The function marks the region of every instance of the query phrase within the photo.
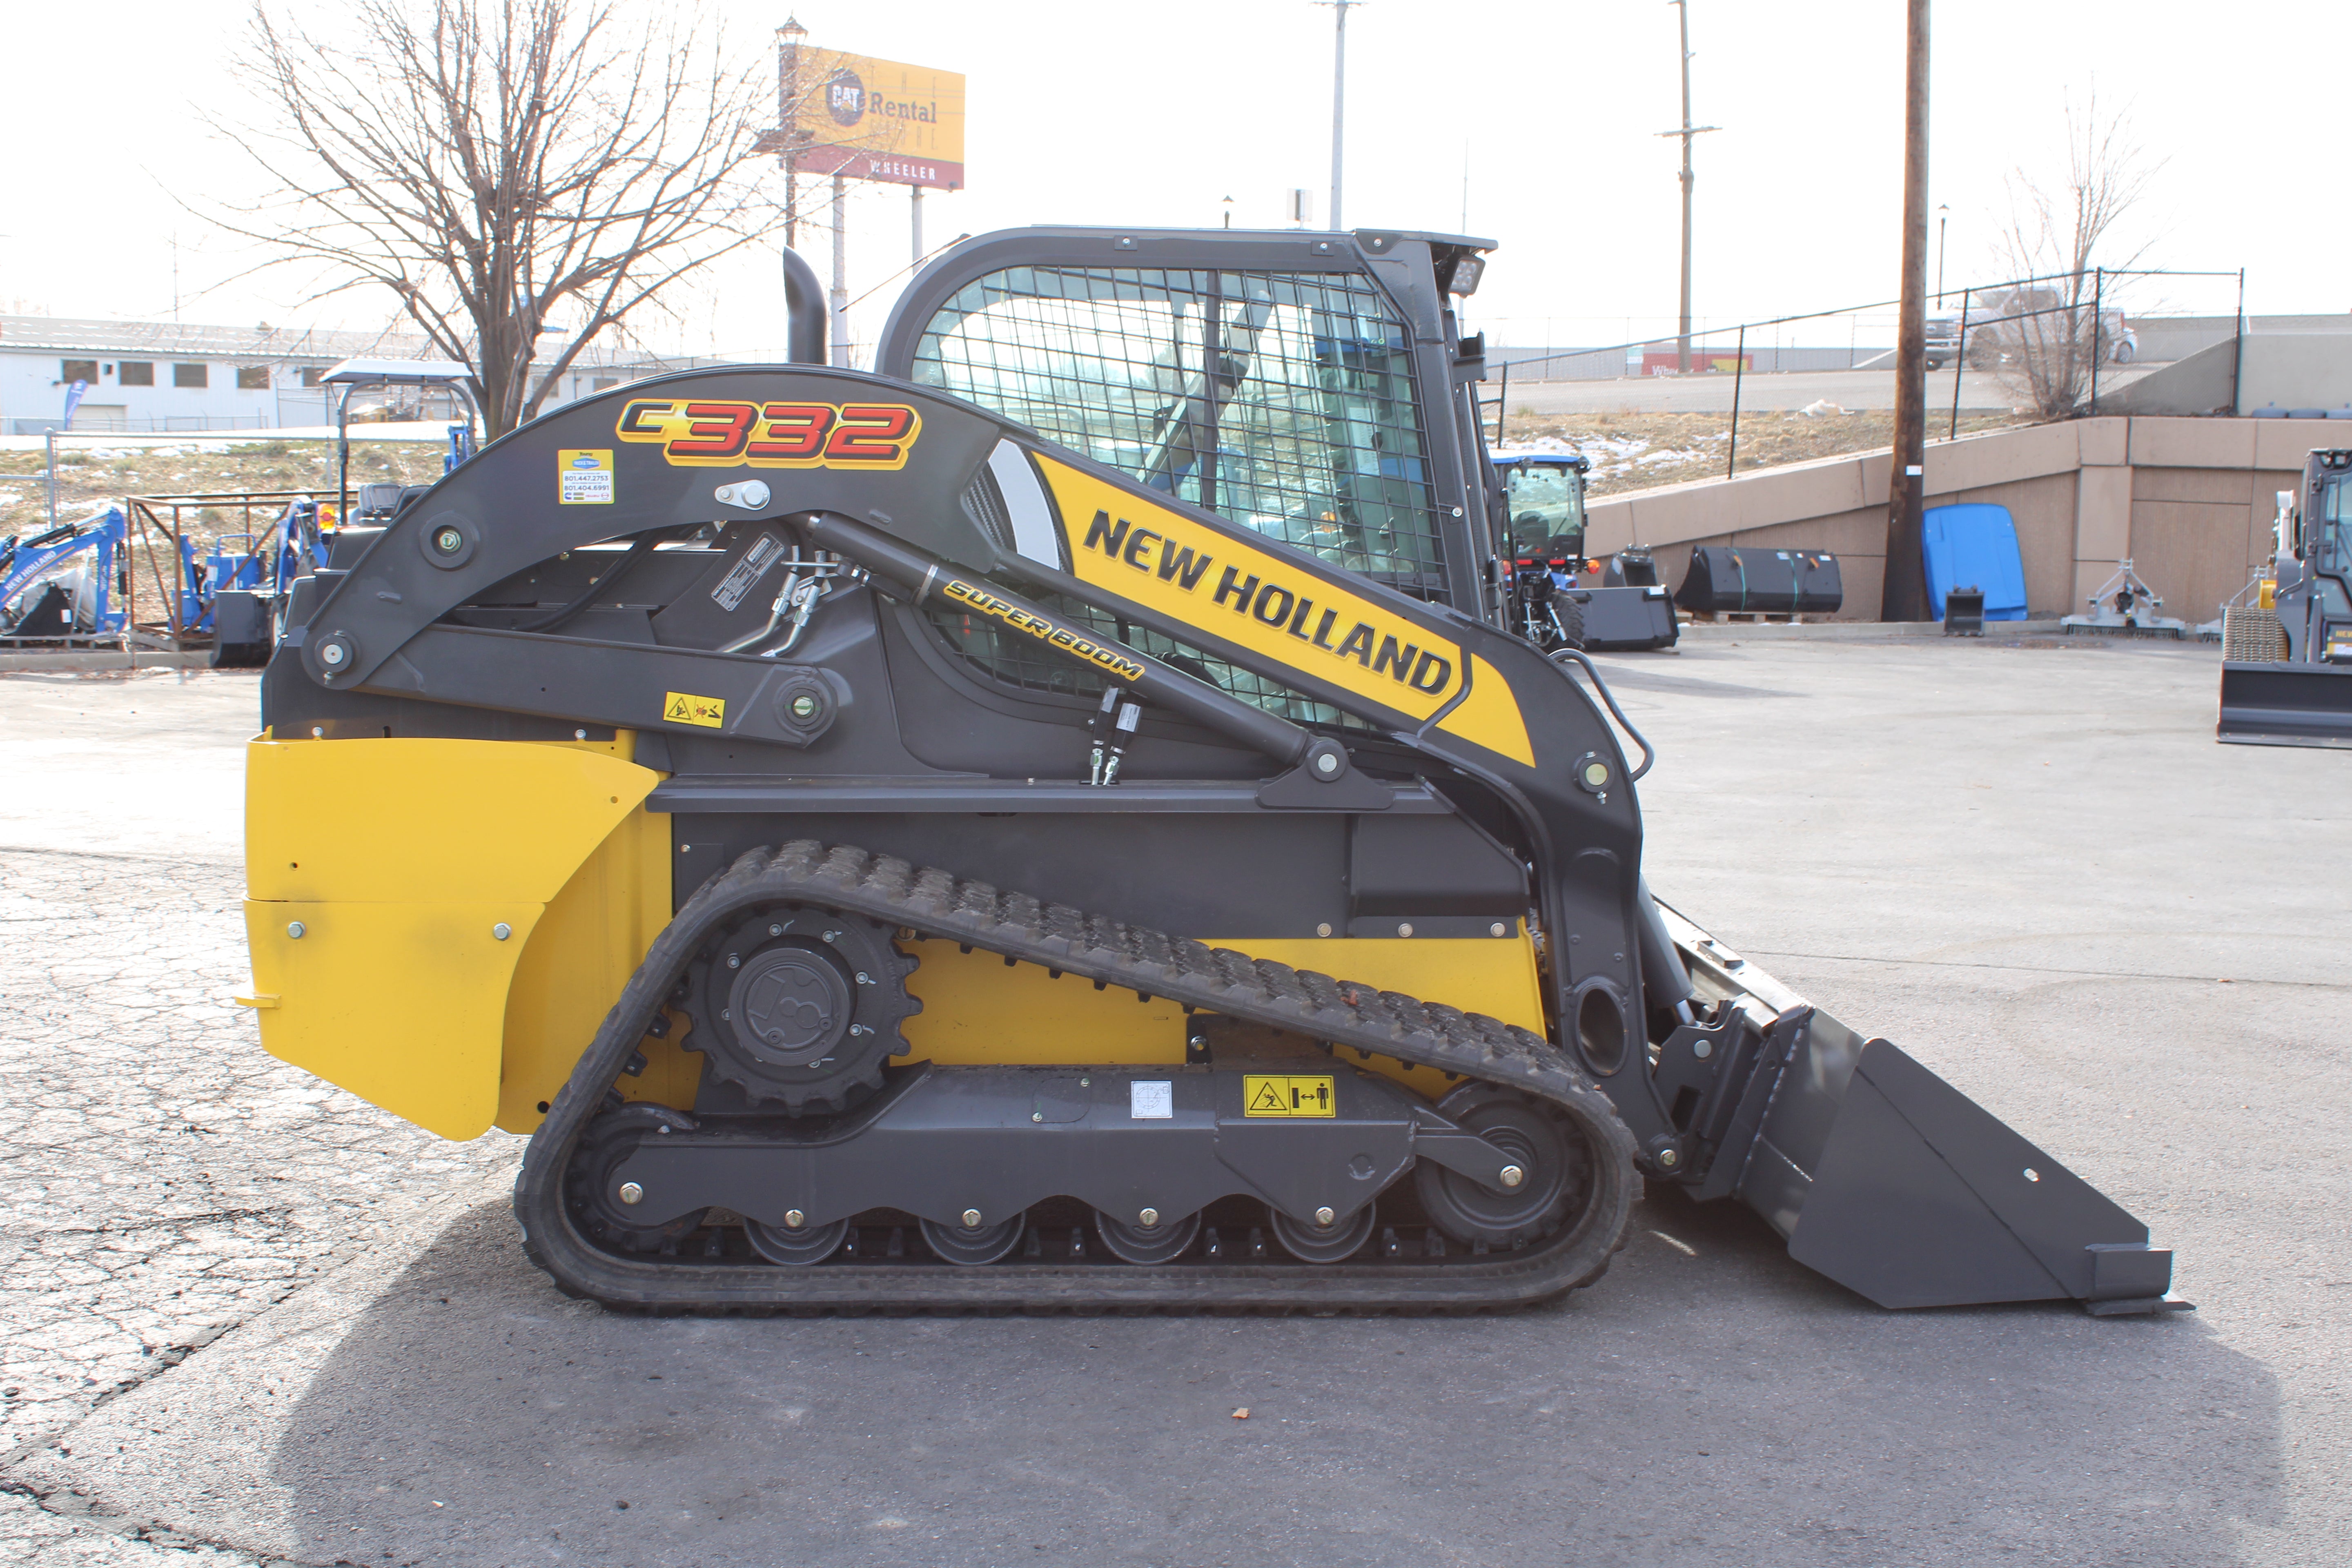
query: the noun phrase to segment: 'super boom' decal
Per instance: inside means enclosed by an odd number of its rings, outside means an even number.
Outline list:
[[[1142,678],[1146,668],[1137,660],[1036,613],[1013,606],[982,587],[950,577],[939,588],[940,596],[1045,642],[1090,663],[1119,680],[1129,683]]]
[[[701,467],[894,470],[903,468],[921,429],[919,411],[907,405],[871,403],[750,402],[729,400],[638,398],[625,403],[615,426],[616,437],[625,442],[660,445],[666,462],[673,466]]]

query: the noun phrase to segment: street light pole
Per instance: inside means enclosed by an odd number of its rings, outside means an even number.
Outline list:
[[[1330,5],[1335,10],[1335,68],[1332,116],[1331,169],[1329,195],[1329,228],[1335,232],[1343,229],[1342,208],[1345,58],[1345,32],[1347,13],[1350,5],[1365,4],[1367,0],[1317,0],[1318,4]]]
[[[1693,126],[1691,117],[1687,0],[1668,0],[1679,12],[1682,115],[1681,129],[1658,134],[1681,139],[1682,229],[1677,371],[1687,372],[1690,367],[1692,324],[1693,193],[1695,175],[1692,162],[1692,137],[1719,128]]]
[[[1945,296],[1944,279],[1945,276],[1946,232],[1949,209],[1948,205],[1940,205],[1937,208],[1937,250],[1936,295],[1937,307],[1941,308]]]

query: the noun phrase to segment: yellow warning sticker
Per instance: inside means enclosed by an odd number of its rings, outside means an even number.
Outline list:
[[[668,721],[714,728],[723,728],[725,700],[672,691],[667,693],[663,718]]]
[[[1328,1075],[1244,1075],[1244,1113],[1247,1117],[1296,1117],[1331,1118],[1336,1117],[1335,1079]]]

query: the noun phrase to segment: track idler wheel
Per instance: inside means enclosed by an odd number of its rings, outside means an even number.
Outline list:
[[[1471,1082],[1459,1086],[1440,1101],[1436,1110],[1456,1125],[1505,1150],[1522,1174],[1517,1185],[1497,1190],[1426,1159],[1417,1162],[1413,1173],[1416,1190],[1429,1218],[1449,1237],[1464,1243],[1511,1247],[1548,1237],[1589,1202],[1593,1187],[1590,1152],[1559,1110],[1500,1086]]]
[[[754,1104],[779,1106],[793,1115],[843,1111],[881,1086],[886,1059],[907,1049],[899,1026],[919,1008],[903,985],[915,963],[893,947],[891,928],[864,918],[803,906],[780,906],[751,912],[706,944],[686,977],[685,999],[695,1024],[682,1045],[703,1054],[712,1079],[732,1085]]]
[[[570,1169],[567,1184],[572,1206],[585,1223],[583,1227],[605,1247],[624,1252],[648,1253],[672,1248],[700,1225],[707,1211],[698,1209],[659,1224],[646,1224],[630,1200],[626,1184],[620,1184],[614,1173],[645,1139],[693,1130],[693,1119],[666,1106],[639,1102],[607,1110],[592,1121]]]
[[[934,1255],[945,1261],[960,1265],[977,1266],[997,1262],[1012,1252],[1024,1235],[1026,1211],[993,1225],[982,1223],[976,1211],[966,1211],[973,1225],[947,1225],[926,1218],[920,1221],[921,1235]]]
[[[1285,1249],[1300,1261],[1312,1264],[1339,1263],[1357,1255],[1370,1238],[1375,1226],[1375,1206],[1368,1202],[1348,1216],[1336,1216],[1328,1224],[1301,1223],[1277,1209],[1269,1207],[1269,1221],[1276,1237]]]

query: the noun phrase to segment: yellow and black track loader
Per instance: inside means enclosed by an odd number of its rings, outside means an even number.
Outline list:
[[[374,529],[346,529],[296,595],[249,761],[251,1002],[270,1051],[446,1137],[530,1133],[515,1198],[529,1255],[569,1292],[638,1310],[1455,1309],[1540,1300],[1601,1276],[1646,1177],[1753,1205],[1802,1261],[1885,1306],[2072,1298],[2102,1313],[2164,1308],[2171,1262],[2140,1224],[1897,1049],[1838,1024],[1650,896],[1642,878],[1638,742],[1580,651],[1546,652],[1507,629],[1495,475],[1477,433],[1478,347],[1455,324],[1487,245],[1432,235],[1038,230],[966,242],[916,277],[883,331],[875,374],[819,366],[824,315],[806,265],[786,257],[795,361],[658,376],[569,405],[495,442]]]

